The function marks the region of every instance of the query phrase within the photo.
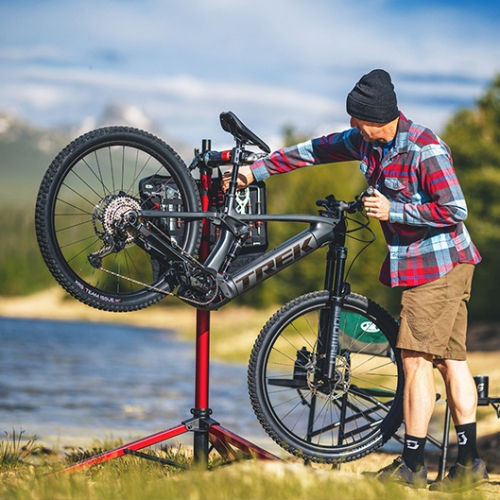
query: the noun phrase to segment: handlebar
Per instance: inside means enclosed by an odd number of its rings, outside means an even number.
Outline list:
[[[209,167],[217,167],[223,165],[232,163],[234,156],[234,149],[230,150],[220,151],[208,151],[199,155],[202,162]],[[257,153],[247,150],[242,150],[240,153],[240,164],[250,165],[266,155],[262,153]]]
[[[374,188],[370,186],[360,194],[361,195],[356,196],[354,201],[348,202],[337,200],[334,195],[330,195],[325,199],[321,199],[316,201],[316,205],[325,208],[330,211],[340,210],[351,214],[362,211],[364,207],[363,198],[369,196],[373,196],[374,192]]]
[[[230,150],[220,151],[209,151],[197,154],[191,163],[190,170],[200,166],[200,164],[207,167],[214,168],[224,165],[228,165],[233,163],[235,152],[234,148]],[[241,150],[240,153],[239,164],[244,165],[250,165],[266,155],[263,153],[258,153],[247,150]]]

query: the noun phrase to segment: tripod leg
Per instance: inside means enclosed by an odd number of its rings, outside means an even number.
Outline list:
[[[437,479],[439,480],[443,480],[445,476],[448,448],[449,442],[450,420],[450,411],[449,406],[447,400],[446,406],[443,437],[442,448],[442,453],[440,458],[439,469]]]
[[[183,424],[178,426],[135,441],[121,446],[115,449],[104,452],[95,456],[79,462],[72,466],[63,469],[64,472],[74,472],[96,464],[102,463],[122,456],[126,454],[127,450],[131,450],[136,451],[145,448],[188,432],[187,427]]]
[[[263,460],[281,460],[280,458],[270,453],[247,440],[241,437],[219,425],[211,425],[209,432],[210,440],[219,453],[225,458],[231,455],[236,459],[239,456],[230,448],[232,446],[238,449],[251,458],[255,458]]]

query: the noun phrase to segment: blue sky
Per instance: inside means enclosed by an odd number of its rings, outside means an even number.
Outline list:
[[[386,68],[394,79],[400,108],[413,120],[439,130],[458,108],[472,105],[500,71],[500,1],[424,0],[409,3],[401,0],[1,0],[0,5],[0,112],[14,113],[40,126],[82,125],[90,129],[107,105],[117,103],[135,107],[158,123],[164,138],[198,146],[202,138],[212,138],[215,146],[226,138],[219,125],[218,114],[230,109],[273,146],[278,146],[283,126],[291,123],[298,131],[316,136],[346,127],[345,97],[359,78],[373,68]]]

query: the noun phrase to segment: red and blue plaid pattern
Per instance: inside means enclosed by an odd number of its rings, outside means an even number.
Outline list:
[[[381,223],[388,247],[388,253],[381,270],[380,281],[389,286],[416,286],[436,279],[447,273],[458,263],[477,264],[482,259],[471,239],[464,222],[467,216],[467,206],[454,169],[450,149],[432,131],[410,121],[401,113],[394,145],[382,159],[383,150],[380,144],[366,142],[356,128],[311,140],[301,144],[276,151],[266,158],[255,163],[251,167],[256,179],[261,180],[271,175],[288,172],[303,167],[322,164],[356,160],[360,160],[360,169],[365,176],[369,185],[376,187],[390,202],[390,220]]]

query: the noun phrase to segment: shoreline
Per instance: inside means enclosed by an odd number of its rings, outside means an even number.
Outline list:
[[[161,301],[148,308],[133,312],[119,313],[97,310],[78,301],[65,292],[62,288],[55,286],[32,295],[22,296],[0,296],[0,317],[13,317],[29,319],[41,319],[96,322],[125,324],[153,328],[167,328],[175,331],[176,338],[180,341],[193,341],[196,328],[196,309],[178,300],[167,303]],[[230,305],[221,310],[214,311],[211,317],[211,327],[213,340],[234,338],[233,332],[226,332],[227,325],[235,324],[244,325],[242,330],[237,333],[239,343],[250,349],[260,330],[273,313],[277,310],[278,306],[263,310],[256,311],[244,306],[234,307]],[[469,324],[467,345],[469,353],[500,351],[500,322],[483,322]],[[213,353],[224,358],[227,354],[221,344],[220,350]],[[233,361],[238,358],[231,356]]]
[[[26,297],[0,297],[0,317],[70,321],[83,321],[133,325],[151,328],[167,328],[174,331],[175,339],[184,342],[193,342],[196,323],[196,310],[184,304],[176,305],[163,305],[157,304],[147,309],[130,313],[113,313],[97,310],[83,304],[68,296],[65,291],[57,287],[52,288]],[[269,316],[269,310],[258,314],[248,309],[233,307],[213,315],[213,341],[211,347],[213,359],[228,361],[225,355],[228,351],[238,351],[238,358],[228,360],[241,364],[247,362],[249,353],[259,330]],[[500,420],[491,407],[479,407],[478,412],[478,438],[482,441],[481,446],[485,448],[485,458],[496,472],[500,472],[500,452],[495,444],[500,438]],[[469,359],[471,370],[474,375],[484,374],[489,376],[490,396],[500,396],[500,366],[497,361],[500,348],[471,352]],[[96,436],[82,437],[73,441],[76,446],[90,445],[96,441]],[[374,452],[370,458],[375,462],[388,459],[385,453]],[[443,405],[437,405],[435,413],[440,426],[442,421],[444,410]],[[249,322],[247,333],[241,329],[234,333],[234,325]],[[229,333],[221,334],[217,332],[220,322],[229,327]],[[437,392],[444,394],[441,380],[436,376]],[[450,447],[454,446],[453,425],[450,434]],[[454,456],[453,449],[449,455],[449,466]],[[61,442],[63,436],[51,436],[55,440]]]
[[[81,303],[67,294],[62,288],[54,287],[31,295],[19,297],[0,297],[0,316],[7,317],[15,317],[29,319],[40,319],[86,321],[95,322],[133,324],[137,326],[152,327],[160,327],[165,321],[165,316],[169,311],[168,327],[181,330],[187,327],[191,319],[188,309],[194,312],[194,308],[180,306],[170,307],[155,305],[143,310],[125,313],[117,313],[98,310]]]
[[[92,308],[76,300],[59,287],[54,287],[28,296],[18,297],[0,297],[0,317],[96,322],[131,325],[141,327],[172,330],[175,339],[181,342],[195,342],[196,336],[197,312],[195,308],[176,300],[169,303],[161,301],[145,309],[133,312],[121,313],[103,311]],[[211,353],[212,359],[223,362],[246,364],[255,341],[261,329],[272,314],[276,311],[277,307],[257,311],[245,306],[234,307],[229,305],[222,310],[212,312],[210,319],[211,343]]]

